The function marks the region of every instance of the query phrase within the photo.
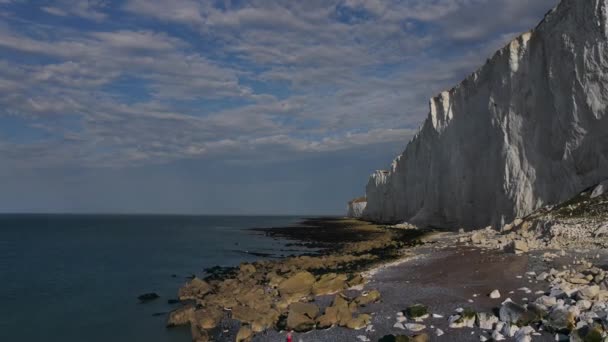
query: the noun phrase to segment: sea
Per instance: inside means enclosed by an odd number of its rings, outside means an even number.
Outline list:
[[[150,215],[0,215],[0,341],[148,341],[191,341],[188,327],[165,329],[166,313],[177,306],[168,304],[168,300],[176,298],[177,291],[191,275],[204,276],[204,268],[216,266],[235,266],[242,262],[262,259],[259,255],[271,254],[267,258],[311,252],[302,248],[287,245],[288,241],[274,239],[248,228],[288,226],[297,224],[303,217],[271,216],[172,216]],[[137,296],[153,291],[161,297],[148,303],[140,303]]]

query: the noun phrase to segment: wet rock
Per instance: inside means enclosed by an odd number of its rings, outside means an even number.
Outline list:
[[[159,298],[160,296],[156,293],[146,293],[139,296],[138,297],[139,301],[143,303],[151,301]]]
[[[245,263],[240,265],[239,270],[241,274],[246,274],[248,275],[256,273],[257,270],[256,269],[254,265],[250,264],[245,264]]]
[[[337,293],[343,290],[346,286],[347,276],[342,274],[329,273],[321,276],[318,281],[313,284],[312,291],[314,295],[324,295]]]
[[[339,308],[331,306],[333,307],[327,307],[323,315],[320,316],[317,320],[317,328],[320,329],[326,329],[338,324],[338,309]]]
[[[203,329],[201,329],[197,326],[195,325],[191,325],[191,333],[192,341],[195,342],[208,342],[210,339],[207,331]]]
[[[233,319],[238,320],[244,323],[249,323],[254,321],[260,314],[260,312],[248,306],[238,305],[234,307],[233,307],[231,312],[232,316]]]
[[[193,316],[195,309],[195,305],[189,304],[178,308],[170,312],[167,322],[167,327],[172,327],[176,326],[185,325],[189,323]]]
[[[202,329],[211,329],[216,327],[220,322],[223,318],[224,314],[222,309],[218,308],[207,307],[194,311],[192,322],[197,325]]]
[[[353,287],[361,285],[365,283],[365,279],[359,274],[356,274],[354,277],[347,282],[349,287]]]
[[[279,292],[282,297],[296,299],[296,300],[309,295],[311,293],[312,287],[315,282],[315,277],[310,273],[306,271],[302,271],[297,273],[280,283],[278,287]]]
[[[349,303],[345,299],[340,296],[336,296],[332,305],[332,306],[336,308],[337,312],[337,321],[340,326],[345,326],[352,318],[352,312],[349,307]]]
[[[424,333],[422,334],[416,335],[411,338],[410,341],[413,342],[429,342],[430,340],[430,338],[428,334]]]
[[[314,329],[316,323],[315,320],[316,316],[318,315],[319,309],[316,305],[307,303],[292,303],[289,308],[289,313],[287,317],[287,328],[295,331],[302,332],[308,331]]]
[[[377,301],[379,300],[381,296],[380,292],[376,290],[372,290],[372,291],[357,297],[354,301],[357,305],[364,306]]]
[[[181,288],[180,288],[178,293],[178,297],[181,301],[192,299],[203,298],[207,294],[212,291],[212,287],[205,281],[195,277],[189,282]]]
[[[306,303],[296,302],[298,303],[294,303],[289,306],[289,313],[294,312],[306,315],[311,318],[316,318],[319,312],[319,308],[315,305],[310,303]]]
[[[242,326],[239,330],[236,337],[236,342],[246,342],[250,341],[253,336],[253,333],[251,329],[247,326]]]
[[[287,317],[287,329],[292,330],[299,332],[304,332],[309,331],[315,328],[315,320],[307,315],[297,312],[290,311]]]
[[[269,286],[273,288],[277,288],[281,282],[282,282],[286,279],[276,274],[276,272],[269,272],[266,277],[266,278],[268,285]]]
[[[351,329],[358,330],[365,328],[371,321],[371,316],[367,314],[361,314],[354,318],[353,318],[347,322],[346,327]]]

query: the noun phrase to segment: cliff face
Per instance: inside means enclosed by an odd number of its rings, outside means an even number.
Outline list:
[[[362,217],[364,209],[366,208],[366,204],[367,204],[365,197],[361,197],[353,200],[348,203],[347,210],[347,217],[354,218],[358,218]]]
[[[408,221],[414,223],[444,227],[483,227],[491,224],[496,226],[527,214],[544,205],[562,202],[608,177],[608,0],[563,0],[533,31],[525,33],[497,52],[485,65],[454,88],[430,99],[430,113],[417,134],[388,172],[380,171],[372,175],[366,188],[368,202],[363,215],[367,219],[383,222]]]

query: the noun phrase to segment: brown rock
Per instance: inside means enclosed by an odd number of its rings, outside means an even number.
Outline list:
[[[191,325],[191,331],[192,341],[195,342],[208,342],[209,340],[209,336],[206,330],[202,329],[195,325]]]
[[[226,308],[232,308],[238,305],[238,303],[234,295],[230,294],[226,295],[223,293],[219,294],[210,294],[205,297],[203,301],[197,301],[202,305],[212,305],[221,307]]]
[[[246,326],[242,326],[238,332],[236,338],[236,342],[243,342],[250,341],[253,335],[253,334],[252,330],[248,327]]]
[[[371,321],[371,316],[367,314],[361,314],[354,318],[353,318],[347,322],[346,327],[351,328],[349,329],[359,330],[366,327]]]
[[[254,321],[259,317],[260,313],[256,310],[250,307],[241,305],[236,305],[232,310],[232,318],[236,320],[238,320],[244,323],[249,323]]]
[[[365,283],[365,279],[359,274],[356,274],[352,279],[348,281],[348,286],[351,287],[352,287],[364,284]]]
[[[334,299],[332,306],[336,308],[337,312],[337,323],[341,326],[345,326],[352,318],[352,313],[349,307],[349,303],[345,299],[338,295]]]
[[[240,267],[240,273],[245,274],[252,274],[256,272],[257,271],[254,265],[250,264],[241,264]]]
[[[315,328],[315,322],[312,318],[305,314],[294,311],[290,311],[287,318],[287,329],[292,330],[299,332],[303,332],[311,330]]]
[[[430,338],[428,334],[424,333],[422,334],[416,335],[411,338],[410,341],[413,342],[429,342],[430,340]]]
[[[210,329],[215,328],[219,324],[222,319],[224,315],[223,310],[219,308],[215,307],[209,307],[194,311],[193,322],[201,328],[204,329]]]
[[[273,288],[277,288],[281,282],[282,282],[286,279],[278,275],[274,272],[270,272],[266,277],[267,283],[268,281],[268,286],[272,287]]]
[[[326,274],[320,277],[320,279],[313,285],[312,290],[313,294],[318,295],[322,295],[333,294],[341,291],[345,288],[347,279],[346,275],[341,274],[329,273],[331,274]]]
[[[311,273],[304,271],[297,273],[280,283],[278,287],[279,292],[282,297],[298,299],[306,296],[310,294],[313,285],[315,281],[315,277]]]
[[[185,300],[201,298],[207,294],[212,291],[212,287],[206,282],[198,278],[193,278],[190,282],[186,283],[183,287],[179,289],[178,296],[180,300]]]
[[[317,319],[317,328],[322,329],[326,329],[331,327],[337,324],[338,322],[338,308],[333,306],[331,307],[327,307],[324,314]]]
[[[184,325],[188,324],[193,317],[195,309],[194,305],[190,304],[178,308],[170,312],[167,323],[167,326],[170,327]]]
[[[307,315],[308,317],[313,318],[313,319],[317,317],[319,310],[319,309],[316,305],[308,303],[304,303],[296,302],[298,303],[294,303],[289,306],[289,312],[296,312]]]
[[[251,287],[246,287],[240,288],[236,291],[241,291],[237,294],[235,294],[235,298],[239,303],[243,305],[248,306],[255,308],[260,307],[269,307],[271,303],[271,299],[265,295],[265,292],[263,288],[259,286],[255,286]]]
[[[381,296],[379,291],[375,290],[373,290],[366,294],[368,295],[362,295],[358,297],[355,299],[355,303],[356,303],[361,306],[367,305],[371,303],[375,302],[379,300]]]

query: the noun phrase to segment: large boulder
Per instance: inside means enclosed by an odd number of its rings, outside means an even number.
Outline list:
[[[244,323],[250,323],[254,321],[259,317],[260,313],[260,312],[248,306],[238,305],[232,309],[232,318],[236,320],[238,320]]]
[[[369,292],[361,295],[356,298],[355,298],[354,302],[358,305],[363,306],[373,303],[379,300],[381,296],[380,292],[376,290],[373,290]]]
[[[296,312],[304,314],[312,318],[316,318],[319,312],[319,308],[315,304],[307,303],[295,302],[297,303],[292,303],[289,307],[289,312]]]
[[[222,319],[224,315],[222,308],[212,307],[207,307],[194,311],[192,321],[202,329],[210,329],[214,328],[219,324]]]
[[[236,338],[236,342],[245,342],[250,341],[253,335],[253,333],[251,329],[247,326],[242,326],[238,332]]]
[[[212,291],[212,287],[205,281],[195,277],[190,282],[186,283],[183,287],[179,289],[178,296],[180,300],[185,300],[201,298]]]
[[[314,295],[324,295],[337,293],[343,290],[346,286],[347,275],[331,273],[330,274],[326,274],[320,277],[318,281],[313,284],[312,291]]]
[[[189,304],[178,308],[170,312],[167,323],[167,326],[170,327],[176,326],[185,325],[189,323],[193,317],[195,310],[195,305]]]
[[[296,300],[309,295],[315,282],[315,277],[311,273],[304,271],[295,274],[285,280],[279,284],[278,289],[281,296],[286,298],[290,298]]]
[[[342,326],[346,326],[352,318],[352,312],[347,301],[340,295],[336,295],[332,304],[332,306],[336,308],[337,312],[337,321],[338,325]]]
[[[365,328],[366,326],[370,324],[371,320],[371,316],[367,314],[360,314],[356,317],[353,317],[352,319],[347,322],[346,327],[351,329],[358,330]]]
[[[316,324],[317,322],[317,328],[322,329],[326,329],[331,327],[337,324],[338,322],[338,308],[334,306],[330,306],[332,307],[327,307],[323,315],[318,318]]]
[[[157,293],[151,292],[153,293],[146,293],[139,296],[138,297],[138,298],[141,303],[145,303],[159,298],[160,297]]]
[[[192,341],[195,342],[208,342],[209,340],[209,336],[208,332],[204,329],[202,329],[198,326],[193,324],[192,326],[191,324],[191,333]]]
[[[315,320],[309,316],[303,313],[295,311],[290,311],[287,317],[286,325],[287,323],[287,329],[292,330],[299,332],[305,332],[314,329],[315,325]]]

